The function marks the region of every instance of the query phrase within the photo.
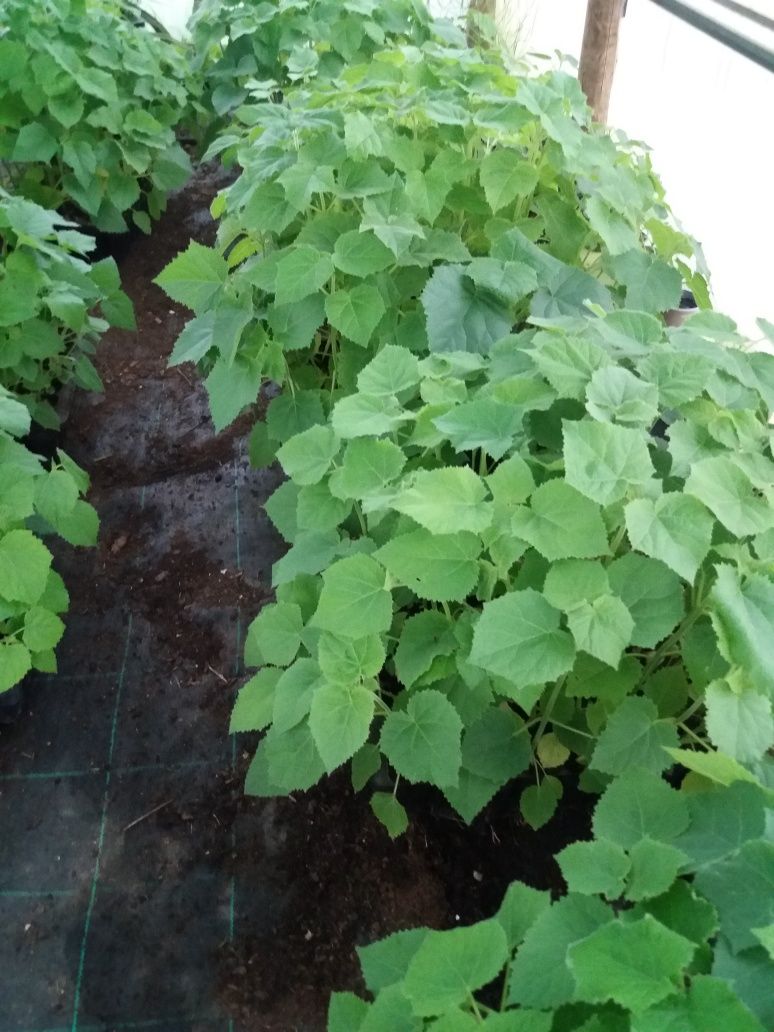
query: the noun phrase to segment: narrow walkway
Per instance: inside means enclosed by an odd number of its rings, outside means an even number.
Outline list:
[[[240,794],[235,743],[226,734],[239,665],[243,627],[267,596],[270,570],[281,546],[260,507],[277,483],[276,474],[251,472],[242,451],[249,420],[216,439],[208,418],[205,393],[189,372],[166,371],[166,357],[186,318],[150,281],[190,237],[208,240],[213,232],[206,208],[218,184],[201,176],[175,200],[150,239],[133,239],[120,263],[125,284],[138,310],[138,334],[110,331],[97,359],[106,393],[75,396],[61,445],[93,475],[92,499],[102,518],[98,550],[57,548],[57,565],[71,590],[72,610],[59,654],[60,674],[29,683],[23,718],[0,736],[0,1032],[107,1032],[122,1029],[151,1029],[157,1032],[231,1032],[233,1025],[218,1004],[216,953],[233,937],[241,906],[232,858],[238,826],[235,801]],[[272,900],[258,899],[253,885],[243,909],[254,934],[272,920]]]

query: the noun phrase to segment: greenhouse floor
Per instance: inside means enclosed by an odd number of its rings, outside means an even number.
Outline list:
[[[216,438],[207,413],[206,395],[192,366],[168,371],[165,360],[186,318],[150,281],[192,237],[210,243],[214,228],[207,211],[218,177],[205,171],[174,199],[152,236],[121,240],[120,272],[139,316],[137,334],[111,330],[96,360],[105,384],[105,394],[74,396],[61,446],[93,476],[91,499],[101,516],[100,546],[92,550],[54,546],[73,601],[57,673],[26,684],[23,713],[0,737],[0,1032],[108,1032],[121,1029],[151,1029],[157,1032],[318,1032],[331,988],[358,988],[355,945],[413,924],[445,926],[490,915],[509,881],[529,869],[533,883],[562,887],[552,853],[585,831],[588,801],[569,795],[561,826],[537,834],[518,824],[507,792],[469,830],[419,791],[413,803],[418,817],[407,835],[392,844],[369,812],[367,795],[354,796],[343,773],[304,796],[276,801],[244,799],[241,785],[252,741],[228,737],[229,711],[239,683],[243,630],[270,595],[271,567],[283,547],[260,506],[279,483],[279,471],[251,471],[246,456],[247,416]]]

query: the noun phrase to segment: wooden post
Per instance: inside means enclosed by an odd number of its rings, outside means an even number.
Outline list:
[[[579,75],[581,86],[588,99],[595,121],[606,122],[608,114],[610,97],[616,60],[620,24],[624,7],[624,0],[588,0],[580,63]]]
[[[478,35],[473,22],[472,14],[477,13],[489,16],[494,20],[496,15],[496,0],[470,0],[467,12],[467,42],[468,46],[475,46],[478,41]]]

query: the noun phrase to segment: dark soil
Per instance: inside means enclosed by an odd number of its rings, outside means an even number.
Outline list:
[[[11,733],[0,732],[0,775],[84,767],[99,779],[92,789],[86,778],[67,805],[92,812],[99,801],[108,755],[104,835],[95,908],[90,919],[79,1016],[82,1023],[147,1021],[202,1012],[230,1015],[238,1032],[322,1032],[331,989],[361,989],[355,947],[409,926],[449,927],[491,916],[514,877],[558,893],[564,888],[553,855],[563,844],[588,834],[590,800],[567,785],[559,817],[535,833],[518,816],[518,784],[501,792],[471,827],[465,826],[437,793],[415,787],[401,795],[413,818],[408,834],[392,843],[370,811],[367,792],[356,795],[342,772],[302,796],[267,801],[244,798],[241,785],[254,742],[241,738],[231,754],[227,732],[245,626],[271,595],[271,566],[283,548],[260,508],[279,481],[279,472],[249,471],[244,455],[246,435],[262,404],[217,437],[212,428],[200,379],[191,366],[169,371],[165,361],[188,316],[151,282],[191,237],[209,243],[215,232],[207,208],[221,181],[214,170],[204,170],[176,198],[150,238],[133,235],[119,256],[123,281],[138,314],[137,334],[111,330],[97,353],[105,393],[74,396],[61,445],[92,474],[92,497],[103,523],[97,550],[58,549],[58,563],[73,597],[68,634],[61,650],[61,669],[73,672],[73,687],[32,685],[27,712]],[[19,1028],[69,1025],[94,863],[95,824],[86,822],[62,861],[59,801],[30,802],[25,781],[0,782],[2,887],[15,888],[20,856],[29,854],[33,829],[42,829],[73,892],[73,903],[18,921],[35,929],[34,946],[21,929],[0,958],[0,998],[14,998]],[[39,987],[21,1000],[23,978],[13,982],[13,964],[32,971],[37,962],[43,980],[59,988],[41,1004]],[[113,727],[115,753],[105,745],[122,653],[124,657]],[[198,1032],[205,1027],[193,1019],[159,1026],[160,1032]],[[58,983],[47,948],[67,959]]]

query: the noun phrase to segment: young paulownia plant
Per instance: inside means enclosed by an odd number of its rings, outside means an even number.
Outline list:
[[[677,305],[685,276],[704,305],[707,286],[689,270],[693,242],[670,226],[662,189],[641,149],[594,128],[576,78],[560,72],[513,75],[500,51],[470,51],[461,38],[457,46],[430,43],[380,52],[368,64],[348,68],[335,83],[291,90],[282,104],[249,104],[238,110],[243,122],[210,149],[236,159],[243,171],[212,205],[222,222],[214,249],[193,243],[159,275],[158,284],[195,313],[176,343],[171,362],[198,361],[205,375],[215,426],[221,429],[256,399],[262,380],[278,381],[290,392],[319,390],[323,404],[333,390],[354,391],[358,373],[384,344],[400,344],[419,355],[440,350],[483,352],[528,318],[581,313],[589,300],[607,309],[620,306],[659,313]],[[260,428],[253,442],[255,452],[270,450],[272,442]]]
[[[0,141],[0,184],[49,208],[75,207],[90,224],[103,231],[124,232],[128,215],[145,232],[165,208],[167,192],[183,185],[190,174],[190,159],[175,137],[175,129],[189,114],[188,60],[182,46],[149,30],[131,11],[110,0],[4,0],[0,12],[0,103],[3,113]]]
[[[250,0],[204,0],[195,7],[189,25],[193,43],[194,67],[204,81],[204,101],[222,120],[255,94],[279,96],[293,84],[319,78],[336,78],[347,66],[368,60],[386,45],[402,42],[420,44],[427,39],[434,24],[424,4],[415,0]]]
[[[17,440],[30,429],[30,415],[27,407],[0,386],[0,693],[4,693],[22,680],[31,669],[47,672],[56,671],[55,648],[65,629],[60,615],[68,609],[69,598],[61,578],[52,567],[53,556],[42,540],[42,534],[55,532],[73,545],[93,545],[96,541],[98,525],[97,512],[82,497],[88,489],[89,477],[64,453],[59,452],[56,461],[47,464]]]
[[[95,245],[92,238],[77,231],[76,224],[23,198],[11,196],[0,188],[0,386],[12,392],[28,408],[33,421],[51,428],[60,424],[52,402],[56,391],[70,380],[85,388],[101,390],[100,378],[90,359],[100,335],[110,325],[133,330],[135,323],[131,302],[121,289],[118,268],[111,257],[89,265],[85,258]]]
[[[53,557],[42,537],[54,532],[74,546],[94,545],[98,530],[98,514],[84,498],[89,485],[89,476],[61,451],[48,463],[23,444],[34,422],[47,427],[59,426],[54,403],[56,391],[68,381],[97,390],[102,385],[90,358],[100,333],[110,325],[134,327],[132,304],[120,288],[119,273],[112,258],[89,265],[84,257],[93,246],[93,239],[77,231],[73,223],[22,198],[10,196],[0,188],[0,694],[18,684],[31,669],[48,672],[57,670],[54,650],[65,628],[60,616],[68,607],[67,590],[52,566]]]
[[[774,1027],[774,891],[774,843],[764,817],[773,795],[721,754],[712,754],[708,776],[678,792],[651,771],[634,767],[615,781],[600,798],[594,817],[594,840],[570,845],[557,856],[569,893],[557,900],[520,882],[513,882],[493,918],[449,931],[405,930],[358,950],[364,981],[372,998],[369,1002],[347,991],[332,995],[327,1032],[395,1032],[656,1032],[761,1032]]]
[[[584,788],[596,791],[633,766],[661,773],[678,746],[719,747],[743,765],[759,764],[774,741],[772,712],[774,596],[774,470],[768,414],[774,405],[774,355],[745,353],[730,320],[714,313],[697,314],[680,329],[669,329],[647,312],[598,310],[595,315],[531,319],[538,326],[495,342],[487,355],[444,351],[420,359],[404,346],[386,345],[359,374],[357,392],[335,399],[327,416],[314,392],[279,396],[268,407],[266,427],[283,441],[277,456],[289,478],[267,502],[267,513],[291,547],[272,571],[278,602],[263,608],[246,635],[246,661],[261,668],[239,694],[231,729],[267,729],[247,777],[247,791],[267,796],[304,789],[349,760],[357,788],[386,760],[398,779],[435,784],[465,820],[471,820],[503,784],[532,768],[520,801],[523,815],[535,828],[549,820],[562,794],[561,768],[574,756]],[[394,835],[406,827],[399,792],[375,795],[373,807]]]

